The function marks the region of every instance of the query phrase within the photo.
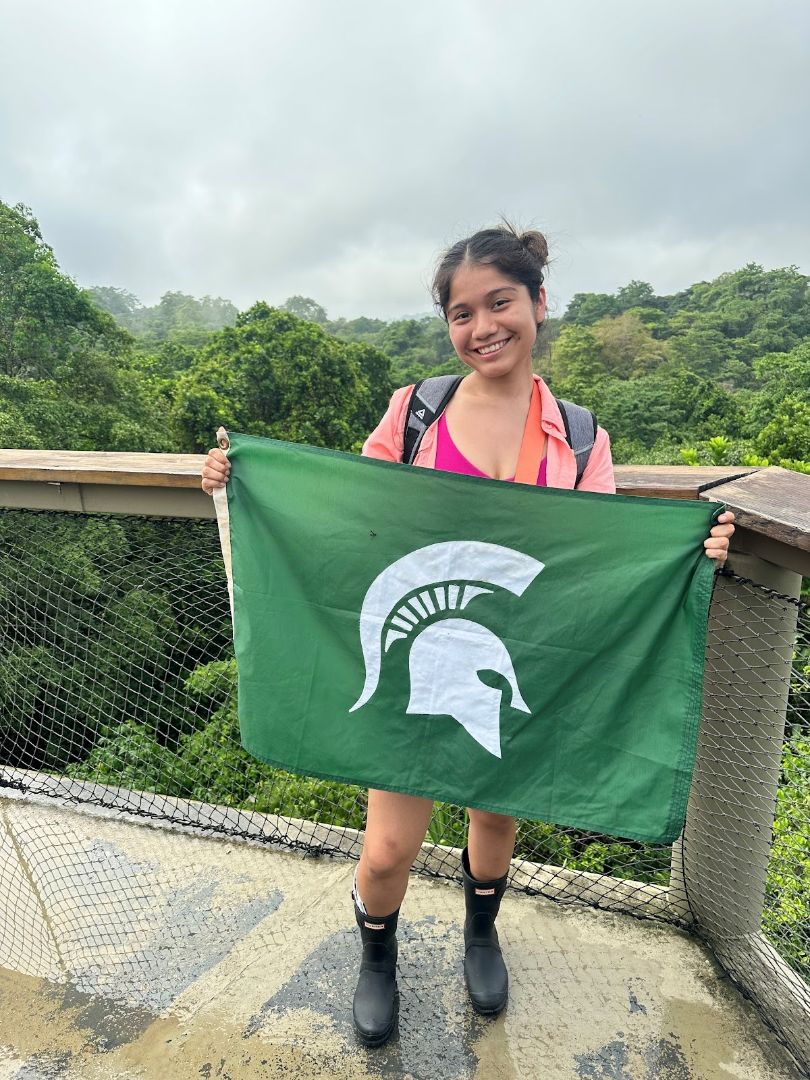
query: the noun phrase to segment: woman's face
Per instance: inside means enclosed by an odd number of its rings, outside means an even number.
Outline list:
[[[451,341],[461,361],[484,377],[493,378],[508,374],[519,366],[531,366],[531,353],[537,333],[537,326],[545,317],[545,290],[541,289],[537,303],[533,302],[526,286],[488,264],[462,264],[453,277],[446,313]]]

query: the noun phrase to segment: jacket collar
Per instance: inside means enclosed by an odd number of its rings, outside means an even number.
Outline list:
[[[562,439],[566,439],[565,426],[560,409],[554,396],[542,378],[538,374],[533,374],[534,381],[538,384],[541,398],[541,427],[548,434],[553,434]]]

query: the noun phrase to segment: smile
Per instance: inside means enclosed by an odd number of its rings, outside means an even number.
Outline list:
[[[484,356],[491,355],[498,352],[510,342],[511,338],[507,338],[492,344],[472,350],[479,355]]]

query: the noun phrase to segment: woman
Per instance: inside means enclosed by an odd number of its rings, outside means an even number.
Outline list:
[[[546,296],[543,281],[549,254],[544,236],[534,231],[520,233],[505,225],[481,231],[451,247],[441,259],[433,283],[434,301],[448,323],[450,339],[461,362],[469,369],[444,409],[421,435],[414,465],[542,486],[614,493],[615,485],[607,433],[598,427],[583,470],[566,438],[566,417],[545,383],[532,372],[532,352],[538,329],[546,317]],[[396,922],[407,887],[409,873],[427,830],[433,803],[428,799],[371,789],[363,849],[355,878],[352,898],[364,948],[352,1012],[358,1036],[368,1046],[382,1045],[389,1037],[396,1021]],[[494,1015],[502,1010],[508,997],[508,977],[494,926],[515,844],[516,822],[511,817],[470,808],[468,842],[462,856],[466,911],[464,973],[472,1004],[478,1013]],[[401,462],[413,387],[396,390],[385,415],[364,446],[364,455]],[[706,555],[720,563],[726,559],[734,515],[725,512],[704,543]],[[229,464],[221,450],[211,450],[204,465],[202,487],[209,492],[227,482]]]

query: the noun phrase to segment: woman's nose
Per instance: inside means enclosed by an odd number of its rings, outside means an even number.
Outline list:
[[[492,313],[488,311],[474,316],[473,331],[473,336],[478,339],[483,340],[490,336],[496,331],[497,327]]]

